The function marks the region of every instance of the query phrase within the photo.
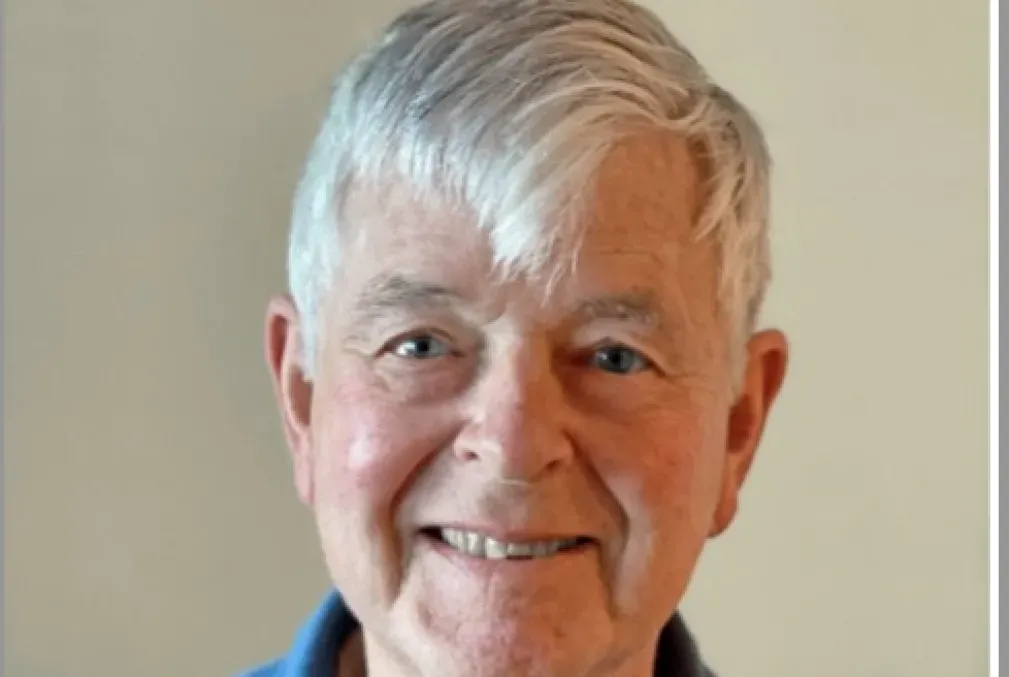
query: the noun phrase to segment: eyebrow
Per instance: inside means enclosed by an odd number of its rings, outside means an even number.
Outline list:
[[[380,276],[368,283],[355,304],[354,315],[359,322],[367,322],[379,319],[388,311],[443,309],[463,300],[463,296],[451,288],[394,274]],[[575,307],[574,316],[584,321],[607,320],[636,323],[644,326],[661,328],[665,324],[660,306],[652,293],[645,291],[634,291],[626,293],[599,296],[582,301]]]
[[[631,293],[601,296],[589,299],[579,304],[576,310],[576,316],[589,320],[604,320],[629,321],[651,327],[659,327],[663,325],[663,315],[652,293],[644,292],[631,292]]]
[[[373,319],[382,315],[385,311],[400,309],[419,309],[442,308],[454,302],[461,300],[461,296],[450,288],[397,275],[388,275],[379,277],[368,283],[354,306],[355,315],[362,319]]]

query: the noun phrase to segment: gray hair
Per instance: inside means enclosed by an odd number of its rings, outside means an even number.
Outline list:
[[[747,337],[753,331],[770,272],[767,230],[770,159],[759,125],[736,99],[712,82],[696,59],[668,32],[655,14],[627,0],[432,0],[399,15],[372,48],[356,56],[336,78],[325,120],[313,144],[295,195],[289,253],[289,286],[302,319],[305,369],[312,375],[321,328],[318,315],[339,263],[342,205],[352,182],[396,175],[420,191],[434,191],[469,207],[489,236],[497,267],[528,272],[545,267],[564,230],[577,225],[579,204],[605,155],[633,128],[654,128],[676,133],[701,150],[706,165],[703,207],[696,225],[697,237],[715,236],[720,250],[719,304],[727,320],[734,369],[739,370]]]

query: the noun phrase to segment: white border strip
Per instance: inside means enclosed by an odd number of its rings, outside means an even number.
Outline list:
[[[989,613],[989,662],[990,674],[996,677],[999,673],[999,642],[998,638],[999,602],[999,533],[998,529],[999,521],[999,456],[998,452],[999,372],[998,363],[999,311],[998,228],[999,182],[999,132],[998,101],[999,81],[998,46],[999,24],[998,0],[992,0],[990,12],[989,41],[990,56],[989,119],[990,140],[989,227],[989,300],[990,304],[989,345],[990,372],[989,385],[989,424],[990,428],[989,449],[989,525],[990,532],[989,571],[990,602]]]

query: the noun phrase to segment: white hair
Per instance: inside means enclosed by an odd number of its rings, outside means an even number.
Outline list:
[[[770,160],[761,129],[738,100],[712,82],[696,59],[671,35],[653,13],[627,0],[432,0],[399,15],[372,48],[356,56],[336,78],[325,119],[313,145],[295,195],[288,263],[290,289],[301,317],[305,368],[311,378],[320,335],[319,308],[333,283],[340,260],[343,203],[352,182],[396,175],[420,191],[434,191],[469,207],[490,236],[496,266],[531,272],[554,260],[555,246],[567,228],[577,227],[579,207],[603,158],[631,129],[656,128],[679,135],[701,151],[706,166],[703,205],[696,227],[698,237],[716,237],[720,252],[719,303],[727,321],[733,362],[738,369],[749,334],[753,331],[770,272],[767,230]]]

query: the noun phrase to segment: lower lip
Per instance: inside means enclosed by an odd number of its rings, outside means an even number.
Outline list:
[[[438,538],[425,534],[420,534],[420,540],[430,546],[434,551],[456,563],[463,566],[480,570],[489,568],[512,567],[528,567],[532,565],[557,564],[568,563],[575,559],[583,557],[596,547],[593,543],[587,543],[563,550],[546,557],[510,558],[493,559],[471,555],[456,549]]]

